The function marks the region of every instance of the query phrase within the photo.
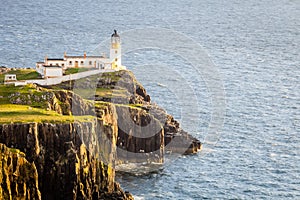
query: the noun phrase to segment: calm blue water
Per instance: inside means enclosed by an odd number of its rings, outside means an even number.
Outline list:
[[[212,147],[205,146],[202,154],[181,157],[167,165],[163,170],[144,176],[117,176],[123,187],[133,193],[137,199],[300,199],[300,52],[300,2],[296,0],[267,1],[251,0],[246,2],[240,1],[194,0],[187,2],[177,0],[169,1],[90,1],[37,1],[29,0],[27,1],[1,1],[0,24],[0,65],[12,67],[33,67],[36,61],[42,60],[47,53],[49,57],[62,57],[64,50],[71,54],[83,54],[84,50],[92,53],[99,43],[112,33],[113,28],[122,31],[147,27],[161,27],[181,32],[203,46],[216,66],[223,80],[226,97],[226,115],[218,143]],[[204,141],[210,120],[211,104],[211,96],[205,85],[204,77],[193,77],[193,70],[185,60],[169,53],[151,50],[138,50],[123,56],[123,63],[136,74],[139,80],[146,86],[153,100],[182,121],[182,126],[195,136]],[[170,88],[174,85],[182,91],[193,91],[197,96],[197,105],[200,109],[185,114],[190,116],[189,120],[182,120],[184,111],[190,109],[191,101],[188,97],[179,99]],[[181,76],[187,83],[182,85]]]

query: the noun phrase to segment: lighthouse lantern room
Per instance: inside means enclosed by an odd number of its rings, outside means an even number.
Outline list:
[[[121,67],[121,42],[120,37],[115,29],[114,32],[111,37],[111,41],[110,56],[111,61],[112,65],[112,69],[116,69]]]

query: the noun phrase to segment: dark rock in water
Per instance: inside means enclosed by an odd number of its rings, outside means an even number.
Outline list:
[[[22,200],[20,199],[41,200],[41,194],[38,187],[38,173],[34,163],[31,163],[26,160],[24,153],[17,149],[7,148],[4,144],[0,144],[0,151],[1,155],[0,160],[0,199],[9,199]]]
[[[186,132],[182,130],[181,130],[174,134],[173,133],[167,134],[165,136],[165,151],[172,152],[172,153],[191,154],[197,153],[200,149],[201,151],[202,146],[201,142],[190,135]]]
[[[201,151],[202,146],[201,142],[185,131],[180,128],[180,126],[179,122],[175,120],[172,116],[166,113],[166,111],[159,107],[155,105],[153,105],[150,109],[150,113],[155,117],[163,124],[164,132],[164,141],[165,151],[168,152],[184,154],[192,154],[197,153],[200,149]]]

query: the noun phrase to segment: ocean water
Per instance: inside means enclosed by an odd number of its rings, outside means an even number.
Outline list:
[[[125,189],[133,193],[136,199],[300,199],[300,34],[300,2],[296,0],[252,0],[244,2],[235,0],[223,1],[213,1],[194,0],[187,2],[177,0],[167,1],[90,1],[37,1],[2,1],[0,16],[0,65],[12,67],[34,67],[36,61],[41,61],[46,54],[50,57],[62,57],[64,51],[70,54],[94,53],[101,42],[107,39],[114,28],[124,33],[130,32],[133,38],[148,38],[144,35],[136,34],[138,28],[146,31],[150,27],[160,30],[164,29],[180,33],[190,39],[188,44],[180,38],[173,43],[179,43],[183,50],[187,50],[192,42],[199,44],[214,64],[214,68],[219,75],[221,85],[215,86],[223,89],[225,106],[225,111],[221,117],[224,121],[219,132],[214,135],[218,142],[207,143],[209,127],[213,120],[212,115],[216,98],[212,92],[204,72],[211,68],[207,66],[200,69],[191,65],[188,58],[171,51],[166,52],[164,48],[157,49],[153,48],[137,47],[123,56],[123,63],[136,74],[151,96],[152,100],[163,107],[181,121],[182,127],[205,143],[202,153],[191,156],[181,156],[167,163],[162,169],[148,174],[140,175],[118,174],[117,179]],[[165,41],[172,35],[164,35],[160,40]],[[170,44],[161,43],[167,48]],[[123,40],[123,46],[129,45]]]

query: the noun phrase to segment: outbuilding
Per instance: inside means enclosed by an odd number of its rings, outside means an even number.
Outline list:
[[[62,67],[58,66],[42,66],[41,68],[41,72],[43,73],[41,73],[44,78],[62,77],[63,75],[63,71]]]
[[[17,81],[16,76],[16,74],[5,74],[4,79],[4,83],[7,84],[13,83]]]

